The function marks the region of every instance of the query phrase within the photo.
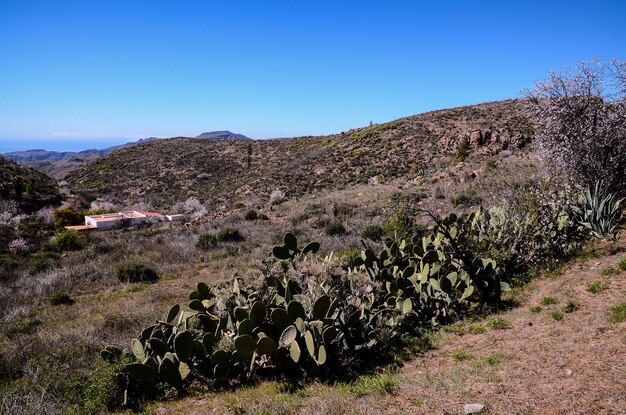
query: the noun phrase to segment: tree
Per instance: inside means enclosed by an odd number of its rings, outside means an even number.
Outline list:
[[[607,65],[597,58],[589,62],[581,62],[563,71],[549,73],[546,79],[536,83],[533,89],[523,93],[530,103],[526,109],[537,124],[536,134],[536,142],[543,157],[552,171],[570,175],[579,184],[588,186],[601,180],[613,190],[624,193],[626,181],[626,62],[614,60]]]

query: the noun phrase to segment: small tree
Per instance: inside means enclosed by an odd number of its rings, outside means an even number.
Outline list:
[[[568,174],[580,184],[588,186],[602,180],[612,189],[623,193],[626,182],[626,62],[614,61],[607,65],[597,59],[590,62],[577,63],[573,67],[557,73],[551,71],[545,80],[536,83],[533,89],[523,93],[530,102],[526,109],[537,124],[536,139],[540,152],[554,172],[560,172]]]

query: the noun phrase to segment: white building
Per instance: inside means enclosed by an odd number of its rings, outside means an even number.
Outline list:
[[[166,216],[159,213],[140,211],[124,211],[126,212],[111,213],[85,216],[85,225],[71,226],[66,226],[65,229],[76,230],[99,229],[110,229],[135,225],[151,220],[162,221],[180,221],[185,219],[184,215],[170,215]]]

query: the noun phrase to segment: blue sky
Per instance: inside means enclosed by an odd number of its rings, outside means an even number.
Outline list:
[[[280,1],[64,1],[0,0],[0,152],[41,146],[50,149],[80,149],[106,146],[142,137],[194,136],[204,131],[227,129],[257,138],[328,134],[431,110],[516,97],[520,91],[552,71],[592,57],[626,59],[626,2],[622,1],[405,1],[324,1],[294,2]]]

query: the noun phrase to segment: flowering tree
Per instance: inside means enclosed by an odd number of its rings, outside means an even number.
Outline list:
[[[536,83],[532,90],[525,91],[524,95],[532,103],[526,109],[537,123],[536,142],[542,155],[553,171],[569,175],[580,184],[587,185],[603,180],[611,189],[624,193],[626,181],[626,62],[614,61],[607,65],[597,59],[588,62],[577,63],[573,67],[557,73],[551,71],[545,80]]]

